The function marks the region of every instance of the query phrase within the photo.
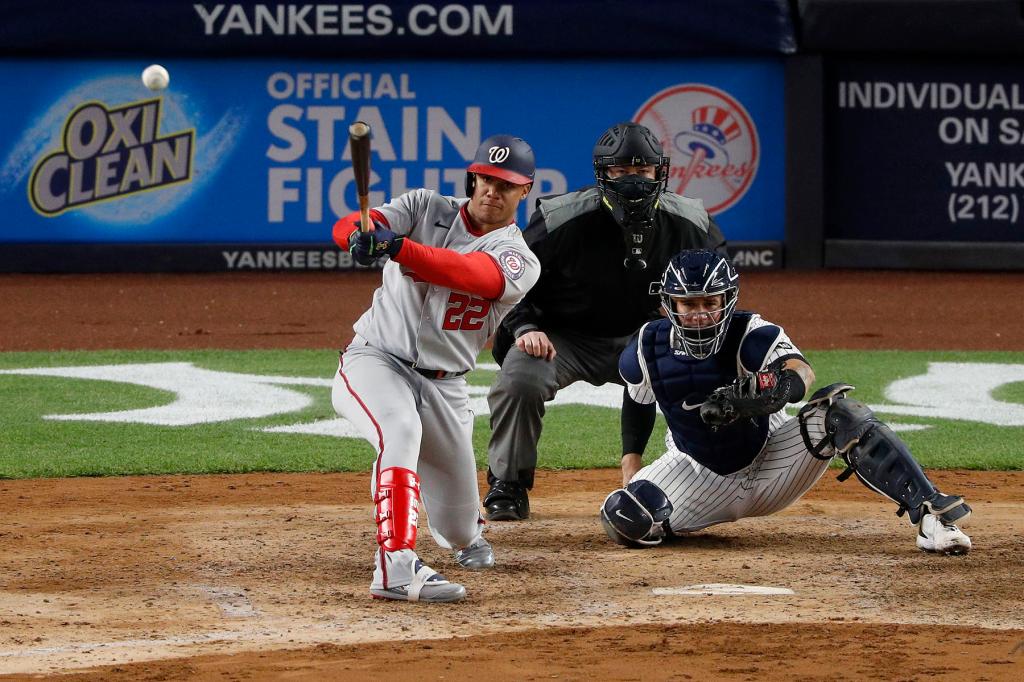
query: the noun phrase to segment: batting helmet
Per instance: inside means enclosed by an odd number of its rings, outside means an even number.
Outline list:
[[[488,138],[479,145],[473,161],[467,169],[466,186],[466,195],[471,197],[475,180],[475,173],[491,176],[516,185],[526,185],[534,182],[535,170],[535,159],[533,151],[529,144],[521,138],[505,134],[498,134]]]
[[[717,352],[723,344],[738,297],[738,274],[730,262],[719,254],[708,250],[691,250],[681,252],[672,258],[663,274],[660,286],[662,307],[674,327],[673,344],[692,358],[703,359]],[[714,309],[683,313],[678,312],[674,301],[722,295],[719,307]]]

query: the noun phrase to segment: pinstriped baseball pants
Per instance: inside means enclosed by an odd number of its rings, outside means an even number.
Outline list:
[[[769,437],[763,449],[748,467],[729,475],[720,475],[705,467],[675,446],[670,433],[666,435],[667,452],[654,462],[640,470],[631,480],[649,480],[661,488],[674,506],[669,522],[673,533],[691,532],[713,525],[748,517],[768,515],[779,511],[794,503],[815,484],[828,468],[828,461],[818,459],[808,453],[800,433],[799,421],[780,412],[771,416]],[[812,441],[816,443],[824,436],[824,416],[827,405],[808,414],[807,425]]]

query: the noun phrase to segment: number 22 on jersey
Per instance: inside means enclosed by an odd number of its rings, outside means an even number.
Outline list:
[[[472,331],[481,329],[491,307],[491,302],[484,299],[456,292],[450,292],[442,329],[447,330],[465,330]]]

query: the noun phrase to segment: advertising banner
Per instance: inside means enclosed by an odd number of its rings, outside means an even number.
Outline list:
[[[827,188],[829,223],[825,237],[832,239],[919,242],[1024,242],[1024,78],[1019,64],[1012,63],[844,61],[839,59],[829,68],[827,126],[830,151]]]
[[[602,132],[617,121],[636,120],[653,129],[673,161],[669,189],[702,199],[732,242],[780,242],[784,239],[782,61],[771,59],[593,63],[502,62],[494,64],[359,62],[169,60],[170,87],[149,91],[139,79],[145,63],[122,61],[5,61],[0,77],[0,147],[0,243],[30,245],[86,244],[215,245],[220,268],[256,267],[256,256],[221,245],[329,245],[333,221],[357,207],[346,130],[356,119],[369,123],[373,130],[371,204],[376,206],[411,188],[426,187],[464,197],[465,168],[479,143],[489,135],[508,132],[525,138],[534,148],[539,168],[529,206],[539,196],[592,185],[591,147]],[[348,260],[308,265],[278,264],[274,267],[348,267]]]
[[[490,58],[592,56],[649,56],[764,55],[794,53],[797,45],[788,0],[646,0],[642,4],[631,0],[518,0],[474,2],[407,0],[358,3],[324,0],[284,3],[249,0],[237,2],[196,2],[192,0],[79,0],[57,3],[34,0],[0,0],[0,55],[161,55],[161,59],[184,56],[298,56],[328,58],[343,56]]]

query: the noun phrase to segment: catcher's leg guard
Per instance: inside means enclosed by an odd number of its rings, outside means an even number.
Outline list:
[[[659,486],[650,481],[640,480],[629,483],[625,488],[616,490],[609,494],[602,505],[600,512],[602,524],[609,538],[619,544],[631,547],[646,547],[660,544],[667,533],[666,525],[674,507]]]
[[[415,548],[417,532],[418,506],[420,495],[420,484],[418,475],[410,469],[399,467],[390,467],[380,471],[375,498],[375,519],[378,527],[376,539],[382,551],[396,551]]]
[[[913,457],[909,449],[887,425],[877,419],[871,409],[865,403],[844,396],[851,387],[844,384],[836,384],[822,391],[843,385],[845,389],[831,392],[825,419],[826,437],[813,448],[804,429],[806,444],[813,455],[820,457],[827,446],[832,445],[831,454],[839,454],[849,466],[838,478],[842,481],[854,473],[866,486],[899,503],[898,516],[906,512],[913,523],[918,524],[925,513],[935,514],[945,523],[952,524],[966,520],[972,511],[962,498],[939,493]],[[805,406],[801,411],[802,416],[809,407]],[[823,403],[819,399],[815,407]],[[811,399],[819,397],[820,391]]]
[[[835,383],[822,388],[815,392],[798,413],[801,435],[808,451],[811,455],[819,459],[830,460],[836,451],[830,449],[827,454],[821,454],[833,441],[826,435],[816,446],[812,441],[807,425],[807,416],[815,410],[822,407],[826,408],[830,406],[837,400],[845,398],[846,392],[855,389],[852,385],[841,383]]]

